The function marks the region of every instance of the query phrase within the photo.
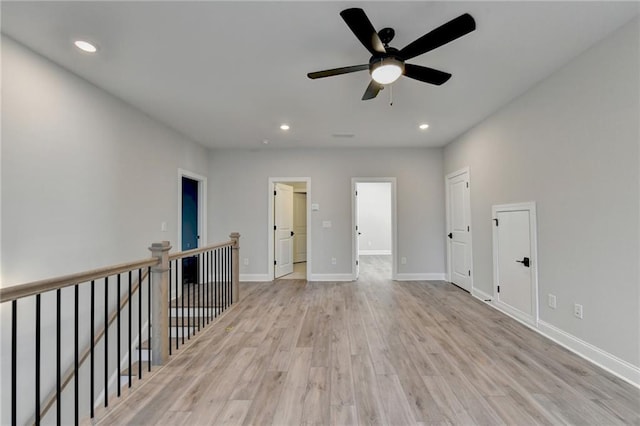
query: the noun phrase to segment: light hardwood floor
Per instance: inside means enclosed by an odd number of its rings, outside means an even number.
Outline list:
[[[640,424],[640,391],[578,357],[487,306],[451,284],[443,282],[399,282],[378,278],[385,267],[381,258],[367,257],[358,282],[312,283],[301,280],[278,280],[272,283],[242,284],[243,299],[162,368],[101,420],[103,424],[113,424],[328,425],[375,424],[406,425],[426,424],[497,425],[575,424],[582,425]]]

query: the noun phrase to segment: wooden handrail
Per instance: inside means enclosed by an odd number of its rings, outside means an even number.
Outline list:
[[[33,295],[39,294],[98,279],[137,269],[154,266],[158,263],[158,259],[154,258],[148,259],[100,268],[85,272],[67,275],[55,278],[47,279],[24,284],[0,288],[0,303],[3,303]]]
[[[175,260],[177,259],[189,257],[211,250],[228,246],[233,246],[235,242],[233,239],[228,241],[211,245],[186,251],[184,251],[172,254],[169,254],[169,261]]]

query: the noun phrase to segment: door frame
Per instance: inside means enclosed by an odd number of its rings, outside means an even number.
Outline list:
[[[270,280],[274,280],[274,275],[275,271],[274,264],[275,254],[273,225],[275,220],[274,213],[274,203],[273,194],[275,190],[275,184],[278,183],[290,184],[298,182],[304,182],[306,186],[307,197],[306,202],[307,241],[306,281],[309,279],[312,269],[312,260],[311,243],[312,239],[311,224],[311,177],[269,177],[268,180],[268,240],[268,276]]]
[[[357,204],[356,187],[358,183],[375,183],[386,182],[391,184],[391,222],[392,270],[391,279],[396,281],[397,277],[397,210],[396,177],[352,177],[351,181],[352,211],[352,264],[351,262],[352,270],[351,274],[354,281],[357,279],[356,263],[357,257],[357,241],[358,235],[356,230],[357,218],[356,210]]]
[[[538,283],[537,230],[537,225],[536,202],[523,202],[521,203],[515,203],[496,205],[492,205],[492,225],[493,279],[493,297],[494,305],[507,314],[519,320],[536,327],[538,326],[539,318]],[[495,222],[498,212],[509,212],[512,211],[529,211],[529,217],[530,261],[532,286],[531,290],[532,316],[528,317],[517,310],[499,300],[497,289],[499,283],[498,262],[498,231],[499,225],[495,227]]]
[[[182,178],[185,177],[194,180],[198,182],[198,210],[197,214],[198,230],[198,234],[200,237],[198,241],[198,247],[203,247],[207,245],[207,177],[195,173],[184,169],[178,168],[178,214],[177,241],[180,245],[177,251],[182,251],[181,247],[182,237]]]
[[[462,174],[467,174],[467,182],[469,182],[469,226],[470,226],[468,234],[469,240],[469,266],[471,273],[469,278],[470,282],[470,288],[469,292],[473,295],[474,287],[474,277],[475,273],[473,265],[473,246],[472,242],[473,226],[471,226],[471,222],[472,218],[471,213],[471,187],[470,168],[467,166],[445,175],[445,233],[444,237],[446,241],[447,251],[447,281],[451,283],[452,271],[452,264],[451,260],[452,256],[452,251],[451,240],[445,235],[451,228],[450,213],[450,199],[451,197],[449,185],[449,180]]]

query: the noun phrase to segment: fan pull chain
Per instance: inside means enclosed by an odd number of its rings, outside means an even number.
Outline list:
[[[393,105],[393,85],[390,85],[389,87],[390,91],[389,89],[390,98],[389,105],[391,108]]]

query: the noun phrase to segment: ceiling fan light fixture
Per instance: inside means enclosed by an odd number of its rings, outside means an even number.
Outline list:
[[[93,53],[97,52],[97,47],[93,44],[89,42],[82,40],[76,40],[75,42],[74,40],[74,45],[79,49],[87,53]]]
[[[404,63],[401,61],[393,57],[385,57],[371,64],[371,76],[373,80],[380,84],[385,85],[395,82],[404,72]]]

